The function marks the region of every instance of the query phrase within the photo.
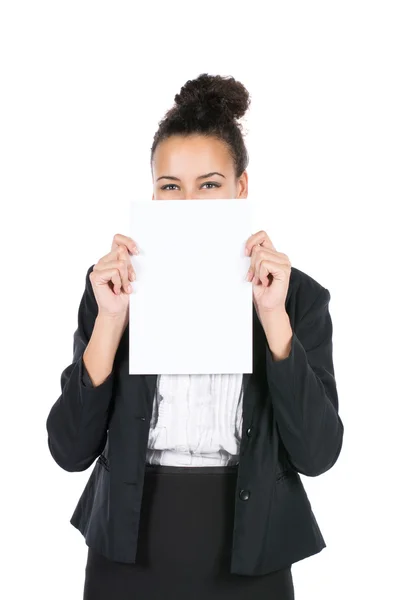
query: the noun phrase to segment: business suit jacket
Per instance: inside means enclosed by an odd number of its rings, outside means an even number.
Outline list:
[[[335,465],[342,447],[343,425],[338,413],[338,399],[332,356],[332,323],[328,307],[330,299],[329,291],[308,275],[292,266],[286,304],[293,334],[290,354],[285,360],[274,361],[264,332],[253,305],[253,372],[243,375],[243,423],[237,479],[231,565],[230,571],[237,574],[260,575],[282,568],[321,551],[326,545],[299,475],[318,476]],[[85,288],[78,310],[78,327],[74,334],[72,363],[61,373],[61,395],[51,408],[46,423],[49,450],[56,463],[66,471],[82,471],[95,464],[70,520],[71,524],[81,532],[87,544],[110,559],[125,562],[135,562],[149,428],[157,375],[128,375],[128,326],[124,331],[116,355],[112,372],[102,384],[93,388],[81,357],[90,338],[98,310],[89,276],[93,266],[87,271]]]

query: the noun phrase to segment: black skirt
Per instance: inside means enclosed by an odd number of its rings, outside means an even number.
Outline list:
[[[251,576],[230,573],[230,566],[237,466],[207,467],[178,467],[146,464],[138,539],[137,563],[124,563],[111,561],[89,547],[85,573],[84,600],[215,600],[220,599],[239,600],[294,600],[294,594],[291,567],[265,575]]]

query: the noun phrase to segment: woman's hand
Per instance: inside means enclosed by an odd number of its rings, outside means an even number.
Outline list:
[[[131,262],[130,255],[139,253],[135,242],[129,237],[119,234],[115,234],[112,244],[111,251],[99,260],[89,275],[94,293],[98,306],[98,313],[103,316],[120,317],[127,323],[128,319],[129,296],[132,290],[130,282],[135,280],[136,276]]]
[[[247,281],[252,281],[253,287],[253,299],[258,315],[264,314],[274,311],[285,311],[285,302],[289,285],[291,269],[291,264],[287,255],[276,251],[270,239],[265,231],[259,231],[248,239],[245,246],[245,251],[247,256],[251,256],[251,263],[247,277]]]

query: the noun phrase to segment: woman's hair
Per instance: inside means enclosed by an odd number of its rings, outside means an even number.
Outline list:
[[[231,77],[214,76],[202,73],[196,80],[188,80],[175,97],[175,104],[165,115],[159,123],[159,128],[155,135],[151,149],[151,164],[157,144],[173,135],[185,135],[198,134],[216,137],[225,143],[232,156],[234,162],[236,177],[240,176],[247,167],[249,160],[247,151],[244,142],[241,124],[237,121],[245,114],[250,104],[250,96],[243,84]]]

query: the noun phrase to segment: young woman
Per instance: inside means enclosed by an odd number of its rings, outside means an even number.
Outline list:
[[[252,599],[289,600],[294,598],[291,564],[321,551],[326,546],[299,475],[317,476],[333,467],[340,453],[343,435],[332,358],[332,324],[329,311],[330,292],[304,272],[292,267],[287,255],[276,250],[265,230],[250,236],[245,247],[252,263],[247,277],[253,291],[253,373],[245,374],[175,375],[128,375],[128,306],[135,275],[130,256],[137,251],[135,240],[121,234],[114,235],[111,251],[88,269],[75,332],[73,361],[61,374],[62,394],[51,408],[47,421],[49,449],[55,461],[66,471],[83,471],[96,463],[70,521],[82,533],[88,546],[84,600]],[[158,129],[152,147],[153,200],[246,198],[248,190],[247,155],[239,121],[249,106],[249,95],[243,85],[232,78],[202,75],[184,85]],[[228,256],[216,256],[215,267],[223,274]]]

